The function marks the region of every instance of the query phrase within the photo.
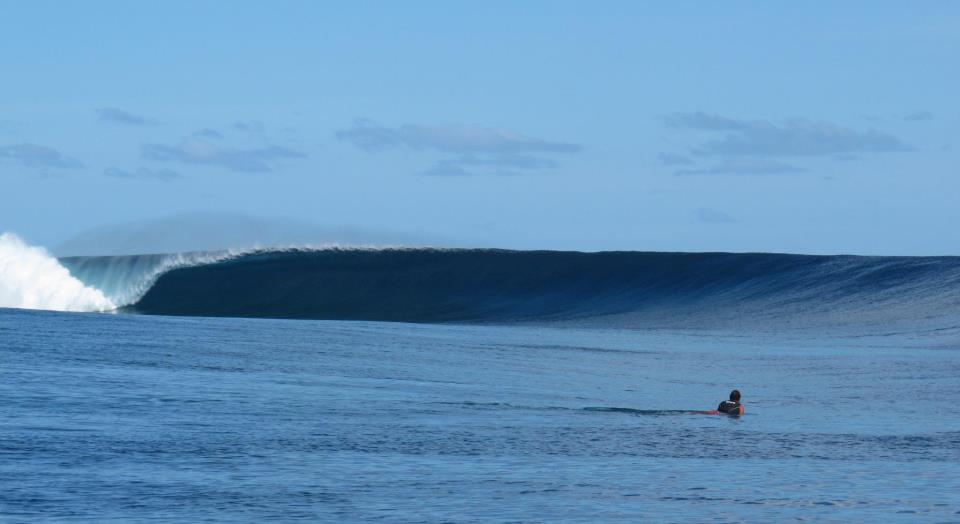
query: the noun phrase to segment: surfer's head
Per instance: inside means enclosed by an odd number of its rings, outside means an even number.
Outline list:
[[[741,395],[739,391],[739,390],[734,389],[736,390],[731,391],[729,398],[731,401],[738,402],[740,401]]]

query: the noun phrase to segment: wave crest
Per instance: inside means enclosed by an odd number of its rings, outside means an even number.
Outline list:
[[[880,328],[960,325],[960,257],[868,257],[771,254],[612,252],[591,253],[535,251],[408,249],[350,249],[262,251],[164,273],[128,310],[150,314],[424,322],[572,322],[590,326],[631,327],[865,327]]]

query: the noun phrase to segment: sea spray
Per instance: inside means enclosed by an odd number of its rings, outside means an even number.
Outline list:
[[[98,289],[88,286],[70,274],[71,273],[43,248],[28,245],[14,234],[6,232],[0,235],[0,307],[12,308],[86,312],[95,311],[109,311],[115,309],[116,305]]]

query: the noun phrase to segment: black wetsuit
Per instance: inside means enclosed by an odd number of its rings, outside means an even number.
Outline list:
[[[725,400],[718,405],[717,411],[721,413],[729,414],[734,415],[739,415],[741,406],[739,402],[730,400]]]

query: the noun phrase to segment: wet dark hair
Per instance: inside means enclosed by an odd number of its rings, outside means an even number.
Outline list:
[[[729,397],[731,401],[739,402],[741,395],[739,391],[739,390],[734,389],[736,390],[731,391],[730,395]]]

